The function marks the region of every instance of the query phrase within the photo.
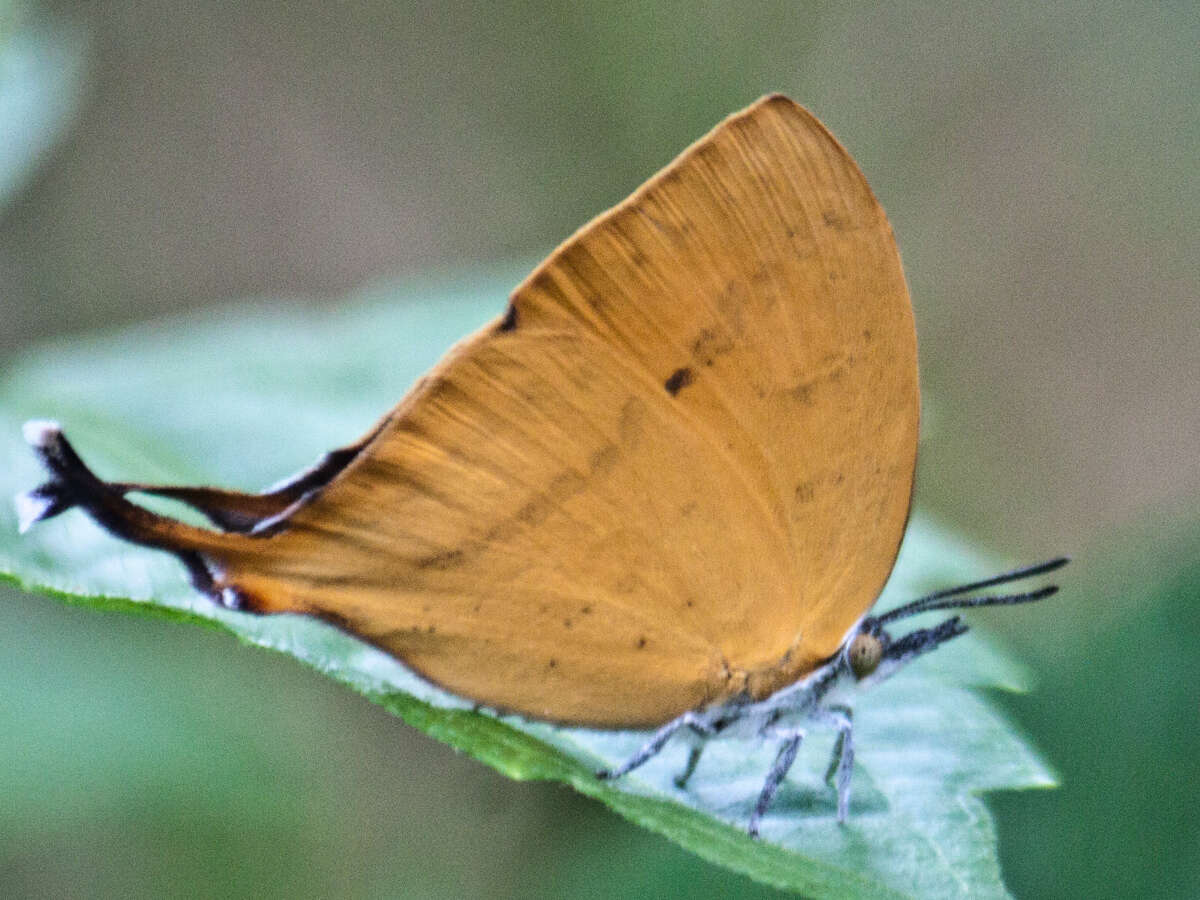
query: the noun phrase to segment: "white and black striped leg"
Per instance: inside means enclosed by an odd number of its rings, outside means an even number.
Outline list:
[[[659,753],[671,737],[682,728],[689,727],[699,736],[706,737],[713,735],[712,726],[699,714],[692,712],[687,712],[663,726],[632,756],[616,769],[601,769],[596,774],[597,778],[609,780],[618,778],[640,766]]]
[[[758,837],[761,820],[775,796],[781,784],[794,762],[801,742],[805,735],[804,730],[796,729],[794,730],[777,732],[777,735],[784,737],[775,761],[768,775],[758,798],[747,828],[750,837]]]
[[[837,820],[841,825],[847,820],[848,814],[850,786],[854,760],[852,717],[852,711],[848,706],[836,705],[820,709],[813,716],[833,726],[838,732],[826,777],[827,783],[836,783],[838,801]]]
[[[673,780],[676,787],[680,789],[684,789],[695,770],[704,748],[703,739],[695,741],[690,749],[689,756],[685,767]]]

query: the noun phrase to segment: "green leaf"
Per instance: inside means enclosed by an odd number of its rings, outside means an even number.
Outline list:
[[[1200,682],[1200,617],[1195,614],[1200,591],[1200,520],[1194,505],[1177,510],[1158,508],[1140,522],[1111,532],[1086,554],[1059,611],[1065,625],[1031,636],[1029,651],[1041,659],[1047,690],[1027,696],[1001,698],[1017,720],[1044,739],[1063,773],[1064,788],[1042,797],[1005,797],[996,810],[1005,844],[1006,873],[1021,896],[1175,898],[1200,896],[1200,735],[1197,686]]]
[[[389,656],[317,621],[294,616],[259,617],[218,608],[191,590],[174,559],[116,541],[75,511],[44,523],[18,538],[13,510],[0,506],[0,570],[25,587],[100,608],[140,612],[223,628],[250,643],[288,653],[372,698],[409,723],[515,778],[560,780],[710,860],[766,883],[816,896],[1006,896],[997,861],[993,822],[979,794],[990,790],[1050,786],[1054,779],[1034,752],[971,687],[1024,688],[1026,676],[976,634],[960,639],[856,699],[856,761],[850,823],[836,825],[834,791],[823,781],[833,735],[813,732],[763,825],[764,840],[751,841],[743,830],[776,748],[769,743],[726,741],[711,744],[686,791],[671,783],[687,751],[677,745],[616,783],[599,782],[593,772],[627,758],[645,738],[645,734],[568,729],[475,711],[471,703],[426,684]],[[202,482],[253,490],[288,474],[365,430],[453,341],[498,313],[516,271],[374,291],[323,313],[257,304],[44,347],[11,364],[0,385],[0,494],[14,494],[37,484],[42,474],[20,436],[20,423],[31,417],[57,418],[102,478]],[[916,514],[882,605],[995,570],[982,557]]]

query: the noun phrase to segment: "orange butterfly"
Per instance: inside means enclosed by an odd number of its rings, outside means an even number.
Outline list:
[[[1036,600],[1055,590],[961,599],[962,593],[1057,569],[1062,559],[934,595],[881,616],[865,617],[891,571],[908,518],[917,446],[919,395],[913,314],[890,225],[853,159],[812,115],[783,96],[770,96],[726,120],[625,201],[574,234],[517,288],[504,315],[455,347],[367,435],[267,494],[104,482],[93,476],[53,423],[30,422],[25,434],[51,472],[51,480],[18,499],[23,528],[77,505],[121,538],[176,554],[197,588],[227,606],[259,613],[295,612],[317,616],[388,652],[433,683],[488,707],[572,726],[658,729],[641,751],[604,777],[618,777],[651,758],[678,732],[694,742],[681,785],[695,769],[705,740],[739,735],[774,737],[781,745],[748,827],[755,834],[810,722],[834,727],[839,821],[846,818],[853,751],[850,709],[832,699],[838,683],[875,679],[967,629],[958,618],[893,639],[883,626],[923,610]],[[196,527],[151,512],[126,499],[132,491],[173,498],[201,510],[219,530]]]

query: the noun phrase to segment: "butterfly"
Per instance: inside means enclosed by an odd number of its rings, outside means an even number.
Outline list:
[[[641,751],[600,777],[618,778],[647,761],[677,736],[692,746],[679,786],[693,774],[709,739],[774,739],[779,748],[747,827],[756,832],[810,725],[837,731],[833,764],[840,821],[847,818],[854,742],[850,708],[836,698],[839,686],[878,679],[967,629],[958,617],[893,638],[886,626],[921,611],[1039,600],[1055,588],[1001,596],[963,595],[1059,568],[1063,558],[936,594],[882,615],[867,615],[893,568],[911,506],[920,406],[913,311],[890,225],[855,161],[813,115],[778,94],[728,118],[625,200],[572,235],[514,291],[503,315],[457,345],[361,438],[266,493],[100,481],[52,422],[28,422],[24,433],[51,474],[47,482],[17,499],[23,529],[76,506],[120,538],[175,554],[198,590],[225,606],[259,614],[300,613],[318,617],[396,657],[427,680],[488,708],[564,725],[652,731]],[[197,527],[150,511],[128,499],[135,492],[172,498],[206,514],[214,528]]]

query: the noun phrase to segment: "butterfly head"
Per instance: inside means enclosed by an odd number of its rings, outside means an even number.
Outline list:
[[[901,665],[966,632],[968,627],[957,614],[933,627],[916,629],[894,638],[884,626],[909,617],[930,611],[994,605],[1010,605],[1041,600],[1057,592],[1057,586],[1051,585],[1023,593],[964,597],[963,594],[1056,570],[1069,561],[1065,556],[1034,566],[1028,567],[983,581],[964,585],[935,593],[885,613],[865,618],[844,646],[843,663],[858,683],[868,679],[876,681],[886,678]]]

